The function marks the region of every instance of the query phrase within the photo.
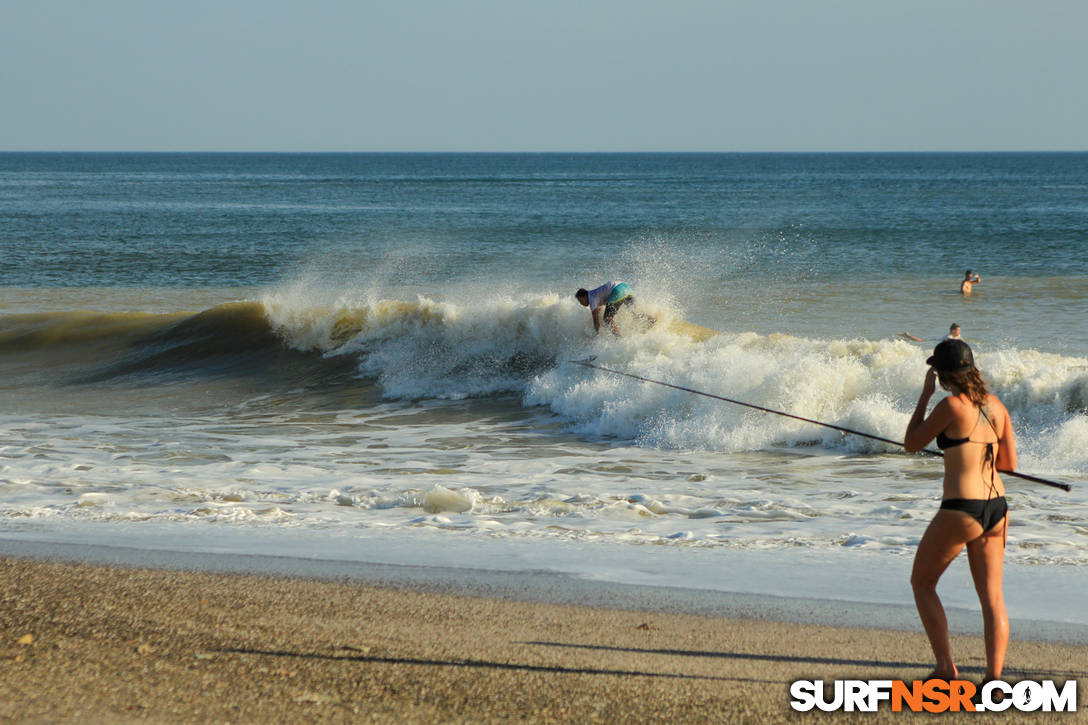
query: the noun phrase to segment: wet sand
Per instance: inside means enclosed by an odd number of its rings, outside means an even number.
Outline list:
[[[923,633],[524,602],[367,585],[356,582],[78,564],[0,557],[0,722],[158,723],[437,722],[686,722],[766,723],[822,720],[872,722],[915,720],[915,715],[891,712],[842,714],[798,713],[790,709],[789,684],[798,679],[917,679],[929,672],[933,661]],[[1088,646],[1017,640],[1014,620],[1007,679],[1088,679]],[[984,663],[981,638],[965,636],[954,638],[963,677],[979,681]],[[1008,713],[941,715],[941,722],[1036,722],[1039,715]],[[1083,707],[1064,722],[1082,722],[1087,708]]]

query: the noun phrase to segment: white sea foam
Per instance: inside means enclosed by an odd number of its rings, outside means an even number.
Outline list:
[[[369,297],[324,299],[298,292],[265,301],[269,319],[292,347],[352,362],[361,378],[376,380],[386,401],[360,408],[329,407],[328,398],[258,396],[242,406],[207,407],[201,412],[120,416],[31,413],[0,416],[0,520],[6,532],[98,523],[106,540],[115,526],[188,525],[214,543],[218,532],[253,529],[369,536],[373,531],[436,532],[488,541],[561,542],[594,557],[602,544],[714,551],[810,551],[842,557],[859,550],[907,561],[937,504],[940,470],[937,461],[904,454],[899,447],[567,362],[596,354],[593,364],[899,440],[923,379],[925,350],[903,341],[724,333],[701,342],[668,329],[677,311],[658,307],[661,322],[645,333],[593,336],[587,311],[557,293],[521,298],[495,296],[471,303],[417,297],[408,303]],[[1022,566],[1088,566],[1088,417],[1084,408],[1087,362],[1082,358],[979,345],[975,350],[986,379],[1010,409],[1017,425],[1022,471],[1063,478],[1077,486],[1071,495],[1010,480],[1009,559]]]
[[[527,406],[547,406],[579,434],[593,438],[630,440],[652,447],[733,452],[813,445],[853,452],[891,452],[897,447],[732,405],[566,363],[593,353],[598,365],[893,439],[900,439],[925,370],[926,351],[902,340],[826,340],[783,335],[721,334],[700,343],[668,329],[676,311],[655,307],[664,322],[647,332],[618,338],[591,335],[586,310],[556,294],[528,298],[489,298],[464,305],[420,297],[414,302],[343,300],[333,307],[309,307],[304,296],[268,301],[269,316],[292,346],[356,358],[360,375],[377,379],[387,399],[460,399],[507,393],[519,395]],[[1088,360],[1034,351],[977,347],[979,363],[994,392],[1004,400],[1021,430],[1022,455],[1042,470],[1088,472],[1088,439],[1082,434],[1088,407]]]

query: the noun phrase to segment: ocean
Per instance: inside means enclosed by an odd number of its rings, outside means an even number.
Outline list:
[[[26,545],[282,558],[306,567],[392,565],[492,577],[542,572],[582,581],[834,603],[913,606],[908,579],[914,548],[940,500],[941,461],[872,440],[571,363],[579,360],[900,441],[926,372],[924,360],[952,322],[960,324],[986,380],[1014,417],[1022,472],[1070,484],[1071,492],[1007,477],[1010,504],[1006,588],[1015,635],[1017,618],[1088,628],[1088,154],[239,154],[1,153],[0,158],[0,535],[0,551]],[[572,293],[613,280],[627,281],[658,325],[598,336]],[[965,562],[959,560],[942,581],[942,595],[953,609],[978,610]],[[957,292],[967,268],[982,275],[972,297]],[[684,334],[680,320],[720,332],[703,340]]]

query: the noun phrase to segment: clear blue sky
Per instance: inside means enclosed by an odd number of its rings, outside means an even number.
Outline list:
[[[539,151],[1088,150],[1088,0],[941,0],[831,0],[300,0],[8,0],[0,11],[0,150]]]

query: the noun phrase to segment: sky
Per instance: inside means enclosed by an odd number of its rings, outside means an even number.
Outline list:
[[[853,151],[1088,150],[1088,3],[1083,0],[894,0],[184,0],[7,0],[0,9],[0,150],[291,151]]]

